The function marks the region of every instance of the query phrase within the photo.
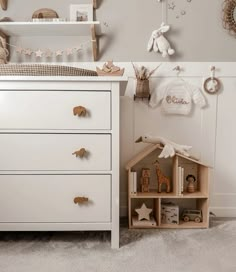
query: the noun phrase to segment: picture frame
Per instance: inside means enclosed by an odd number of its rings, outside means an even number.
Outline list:
[[[89,21],[93,21],[93,5],[91,4],[74,4],[70,5],[70,21],[78,22]]]

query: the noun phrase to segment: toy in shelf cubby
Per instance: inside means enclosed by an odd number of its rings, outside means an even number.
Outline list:
[[[155,163],[154,163],[156,166],[156,172],[158,184],[158,193],[161,193],[162,191],[162,186],[163,184],[166,185],[166,192],[169,193],[170,191],[170,179],[164,175],[160,168],[160,164],[158,160],[157,159]]]
[[[161,224],[179,224],[179,206],[173,203],[169,202],[165,203],[162,203],[161,206]]]
[[[135,211],[138,215],[139,216],[134,216],[132,219],[132,224],[137,227],[154,227],[157,225],[156,220],[153,216],[152,213],[153,213],[153,209],[152,208],[148,208],[144,202],[140,208],[136,208]]]
[[[140,181],[141,191],[142,193],[149,192],[150,176],[150,169],[148,168],[142,168]]]
[[[131,220],[132,226],[135,228],[156,228],[158,224],[158,209],[157,204],[158,204],[155,199],[149,199],[135,198],[131,205],[132,205],[132,210],[133,212]],[[141,217],[138,215],[144,215],[143,214],[147,213],[149,217]]]
[[[129,188],[128,199],[128,206],[129,228],[209,228],[209,193],[210,167],[201,162],[177,153],[173,158],[161,159],[158,158],[163,148],[158,144],[151,144],[138,154],[127,164],[126,168],[128,172],[128,188],[133,184],[132,173],[135,173],[136,179],[136,191],[134,194]],[[147,207],[152,209],[151,218],[150,222],[145,222],[148,220],[138,220],[136,211],[144,202]],[[164,218],[163,214],[166,203],[171,203],[173,211],[173,218]],[[201,214],[200,219],[193,220],[194,215],[190,216],[188,221],[181,216],[185,211],[191,213],[197,213]]]

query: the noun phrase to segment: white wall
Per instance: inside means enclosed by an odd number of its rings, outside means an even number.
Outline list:
[[[177,142],[193,146],[191,153],[198,158],[214,168],[212,172],[211,197],[211,210],[219,216],[236,216],[236,169],[234,166],[234,157],[236,150],[234,143],[236,132],[233,119],[236,109],[234,105],[236,97],[235,88],[236,84],[236,63],[178,63],[185,70],[180,74],[186,81],[198,86],[202,86],[203,78],[210,76],[210,66],[215,65],[217,69],[216,75],[219,77],[223,85],[221,92],[217,95],[210,95],[203,92],[208,104],[207,108],[201,110],[196,107],[190,116],[167,116],[162,113],[159,107],[152,109],[147,104],[140,101],[136,102],[125,96],[121,97],[121,178],[122,214],[126,213],[127,185],[126,174],[124,167],[128,160],[135,154],[143,148],[144,144],[135,144],[134,141],[141,135],[150,133],[154,135],[160,135]],[[162,65],[157,73],[158,77],[152,78],[152,89],[159,89],[168,82],[175,78],[175,72],[171,71],[176,64],[166,63]],[[134,88],[133,78],[129,79],[128,90]],[[155,67],[156,63],[147,63],[148,67]],[[129,73],[133,74],[132,68]]]
[[[236,61],[235,46],[235,38],[229,35],[227,31],[222,28],[222,0],[192,0],[190,3],[185,0],[162,0],[166,4],[174,2],[176,6],[174,10],[167,9],[167,21],[171,26],[171,30],[167,35],[176,50],[176,55],[169,60],[177,61]],[[100,60],[114,59],[116,61],[128,61],[132,60],[141,61],[162,61],[161,55],[154,53],[148,53],[146,50],[147,42],[153,30],[158,28],[162,21],[162,8],[160,3],[156,0],[98,0],[99,4],[99,8],[95,11],[95,18],[101,22],[102,35],[99,40],[100,56]],[[3,12],[0,8],[0,19],[4,17],[10,17],[15,21],[29,21],[34,11],[40,8],[51,8],[57,11],[60,17],[65,17],[69,19],[70,4],[76,4],[86,2],[91,4],[92,0],[56,0],[52,1],[44,0],[9,0],[8,10]],[[12,39],[13,44],[29,47],[35,50],[39,47],[43,49],[48,48],[55,50],[75,46],[82,41],[80,37],[69,37],[65,38],[59,37],[33,37]],[[86,50],[77,57],[63,58],[68,61],[92,61],[91,50]],[[29,58],[20,57],[12,51],[12,61],[29,61]],[[183,9],[186,13],[184,16],[180,14]]]
[[[185,144],[193,146],[191,154],[197,157],[201,160],[214,168],[212,171],[211,192],[211,204],[210,210],[216,213],[217,216],[236,216],[236,169],[234,165],[236,150],[235,142],[236,134],[236,126],[234,120],[236,113],[235,100],[236,102],[236,94],[235,90],[236,82],[236,63],[181,63],[163,63],[155,75],[151,80],[151,90],[159,89],[167,83],[176,78],[176,72],[172,71],[176,65],[180,65],[183,70],[181,77],[188,82],[201,87],[204,79],[210,75],[210,68],[213,64],[216,68],[216,76],[220,78],[223,86],[221,92],[217,95],[210,95],[204,92],[203,93],[207,101],[208,105],[205,109],[194,108],[193,112],[188,116],[167,116],[162,113],[159,107],[153,109],[148,106],[147,102],[138,101],[134,102],[130,97],[124,96],[124,93],[133,93],[135,87],[134,72],[131,63],[117,63],[121,66],[126,68],[126,75],[130,78],[127,87],[122,85],[121,92],[121,172],[121,215],[126,215],[127,211],[127,174],[125,170],[125,166],[128,161],[146,145],[144,144],[134,144],[135,140],[140,136],[144,134],[150,134],[163,136],[179,143]],[[143,64],[150,68],[156,67],[159,63],[138,63],[139,65]],[[83,64],[85,68],[95,68],[95,65],[91,63]]]
[[[235,119],[236,109],[235,105],[236,97],[235,89],[236,83],[236,79],[235,74],[233,77],[229,76],[224,78],[224,89],[222,94],[218,97],[217,112],[216,144],[215,165],[214,186],[213,188],[211,206],[214,207],[214,212],[219,216],[236,216],[236,171],[235,162],[236,148],[235,144],[236,134],[236,128]],[[232,71],[235,71],[235,64],[233,65],[229,65],[228,68],[229,70],[231,66]]]

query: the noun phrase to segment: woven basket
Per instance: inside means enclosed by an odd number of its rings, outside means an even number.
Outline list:
[[[144,80],[141,80],[137,79],[136,92],[136,97],[139,98],[149,98],[150,96],[149,80],[148,79]]]
[[[0,76],[97,76],[97,72],[95,71],[89,70],[73,67],[59,65],[55,65],[33,64],[0,64]]]
[[[43,8],[44,9],[40,9],[34,12],[32,16],[32,18],[59,18],[59,17],[56,11],[55,11],[51,9]]]

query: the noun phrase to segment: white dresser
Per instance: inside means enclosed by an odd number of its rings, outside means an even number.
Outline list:
[[[113,248],[119,247],[119,98],[120,94],[119,90],[120,82],[125,78],[75,77],[58,78],[14,77],[1,77],[0,82],[0,231],[50,231],[111,230],[111,244]],[[74,109],[79,107],[86,110],[79,115]]]

